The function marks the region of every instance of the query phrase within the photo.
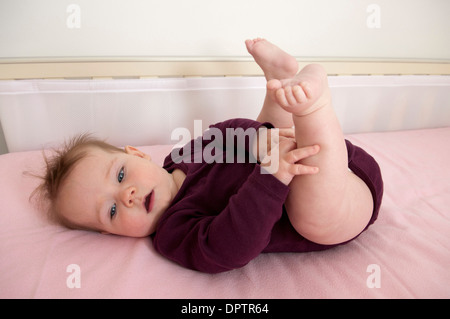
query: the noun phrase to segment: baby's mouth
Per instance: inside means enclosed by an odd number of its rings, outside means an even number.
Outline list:
[[[152,191],[146,196],[145,200],[144,205],[147,212],[148,213],[152,210],[153,206],[154,198],[154,192]]]

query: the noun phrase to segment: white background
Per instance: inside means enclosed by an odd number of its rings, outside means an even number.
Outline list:
[[[135,57],[221,57],[227,60],[249,57],[242,42],[247,38],[260,37],[268,38],[295,56],[301,57],[415,59],[425,59],[450,60],[450,1],[444,0],[230,0],[0,0],[0,58],[35,57]]]

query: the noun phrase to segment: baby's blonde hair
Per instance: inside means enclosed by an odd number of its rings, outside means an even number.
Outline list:
[[[93,137],[89,134],[81,134],[74,137],[64,144],[61,148],[54,150],[54,153],[50,158],[43,154],[45,163],[45,171],[43,175],[33,175],[41,179],[41,182],[32,194],[30,198],[37,196],[38,201],[40,208],[46,212],[48,218],[52,221],[72,229],[86,229],[81,226],[76,225],[60,214],[56,208],[56,201],[60,192],[61,186],[70,174],[74,167],[84,158],[88,155],[89,148],[96,148],[108,152],[124,152],[124,150]]]

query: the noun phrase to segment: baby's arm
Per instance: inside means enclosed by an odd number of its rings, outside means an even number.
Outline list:
[[[269,243],[274,225],[281,217],[284,203],[289,193],[289,187],[270,174],[264,174],[260,165],[239,165],[237,170],[232,169],[234,165],[221,165],[207,166],[203,163],[194,166],[200,171],[204,168],[207,175],[203,175],[201,182],[195,179],[199,183],[211,185],[206,192],[202,189],[198,193],[191,192],[186,200],[194,203],[180,208],[175,203],[161,219],[154,238],[155,247],[161,254],[189,268],[215,273],[241,267],[258,255]],[[210,127],[221,130],[225,140],[245,141],[244,145],[239,146],[248,154],[251,150],[250,141],[255,140],[254,135],[263,124],[245,119],[232,119]],[[208,168],[219,171],[221,167],[228,168],[224,174],[244,174],[244,179],[231,177],[230,181],[234,180],[240,184],[229,185],[223,189],[217,185],[217,181]],[[213,192],[220,192],[223,197],[219,197],[220,202],[212,201]],[[204,143],[214,143],[207,138]],[[189,150],[195,150],[191,142]],[[238,152],[235,148],[233,153],[237,156]],[[234,147],[238,147],[238,143],[233,143]],[[223,182],[228,182],[226,177]],[[195,189],[195,185],[189,189]]]
[[[219,212],[212,212],[205,214],[204,207],[198,208],[194,207],[170,212],[161,220],[154,238],[155,247],[160,253],[168,258],[177,262],[186,267],[209,273],[216,273],[242,267],[260,254],[269,243],[274,225],[281,217],[283,205],[289,192],[289,188],[270,175],[261,174],[259,165],[256,165],[253,171],[235,194],[230,197],[225,207]]]

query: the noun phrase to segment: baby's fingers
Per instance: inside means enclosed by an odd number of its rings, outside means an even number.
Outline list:
[[[299,164],[293,164],[290,166],[289,173],[293,175],[293,176],[302,175],[310,175],[315,174],[319,172],[319,168],[317,167],[310,166]]]
[[[279,136],[282,136],[288,138],[295,138],[295,130],[292,128],[280,128],[278,129],[279,133]]]
[[[318,153],[320,149],[319,145],[312,145],[314,146],[309,146],[295,149],[289,152],[286,159],[289,163],[295,163],[301,160],[314,155]]]

